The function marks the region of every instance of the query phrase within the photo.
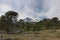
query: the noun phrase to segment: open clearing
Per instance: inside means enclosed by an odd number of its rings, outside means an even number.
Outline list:
[[[31,31],[20,34],[1,34],[3,35],[2,39],[6,39],[10,38],[10,39],[23,40],[60,40],[60,29],[51,29],[49,30],[43,30],[36,32],[31,32]]]

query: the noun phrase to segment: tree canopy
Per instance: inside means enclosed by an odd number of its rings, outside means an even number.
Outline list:
[[[27,31],[39,31],[45,29],[60,29],[60,20],[56,17],[51,18],[53,19],[47,18],[45,18],[37,22],[30,22],[32,21],[31,20],[25,21],[25,19],[21,19],[18,21],[17,22],[18,12],[13,11],[9,11],[4,14],[6,15],[1,15],[0,18],[0,30],[7,32],[5,33],[9,33],[12,32],[10,33],[14,32]],[[31,21],[29,22],[27,21]]]

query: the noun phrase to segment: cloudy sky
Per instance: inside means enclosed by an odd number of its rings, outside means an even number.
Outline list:
[[[6,12],[11,10],[16,11],[19,13],[19,19],[22,19],[28,17],[32,18],[37,19],[49,18],[56,17],[60,18],[60,0],[0,0],[0,15],[2,15]]]

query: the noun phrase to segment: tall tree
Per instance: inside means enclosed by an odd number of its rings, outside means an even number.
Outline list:
[[[15,24],[17,20],[18,13],[13,11],[9,11],[5,13],[5,18],[7,23],[6,28],[6,32],[10,32],[12,29],[13,27],[13,30],[17,28],[16,24]]]
[[[6,19],[8,19],[9,22],[16,22],[17,20],[18,13],[13,11],[9,11],[5,13]]]

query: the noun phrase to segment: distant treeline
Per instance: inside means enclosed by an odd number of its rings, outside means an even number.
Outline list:
[[[7,33],[11,32],[15,32],[28,31],[38,31],[46,29],[59,29],[60,27],[60,19],[59,21],[57,17],[55,17],[51,18],[53,19],[45,18],[37,22],[33,22],[29,21],[31,22],[27,21],[26,22],[22,19],[21,19],[18,21],[17,22],[18,13],[13,11],[9,11],[4,14],[6,15],[1,15],[0,18],[0,31],[3,31]]]

